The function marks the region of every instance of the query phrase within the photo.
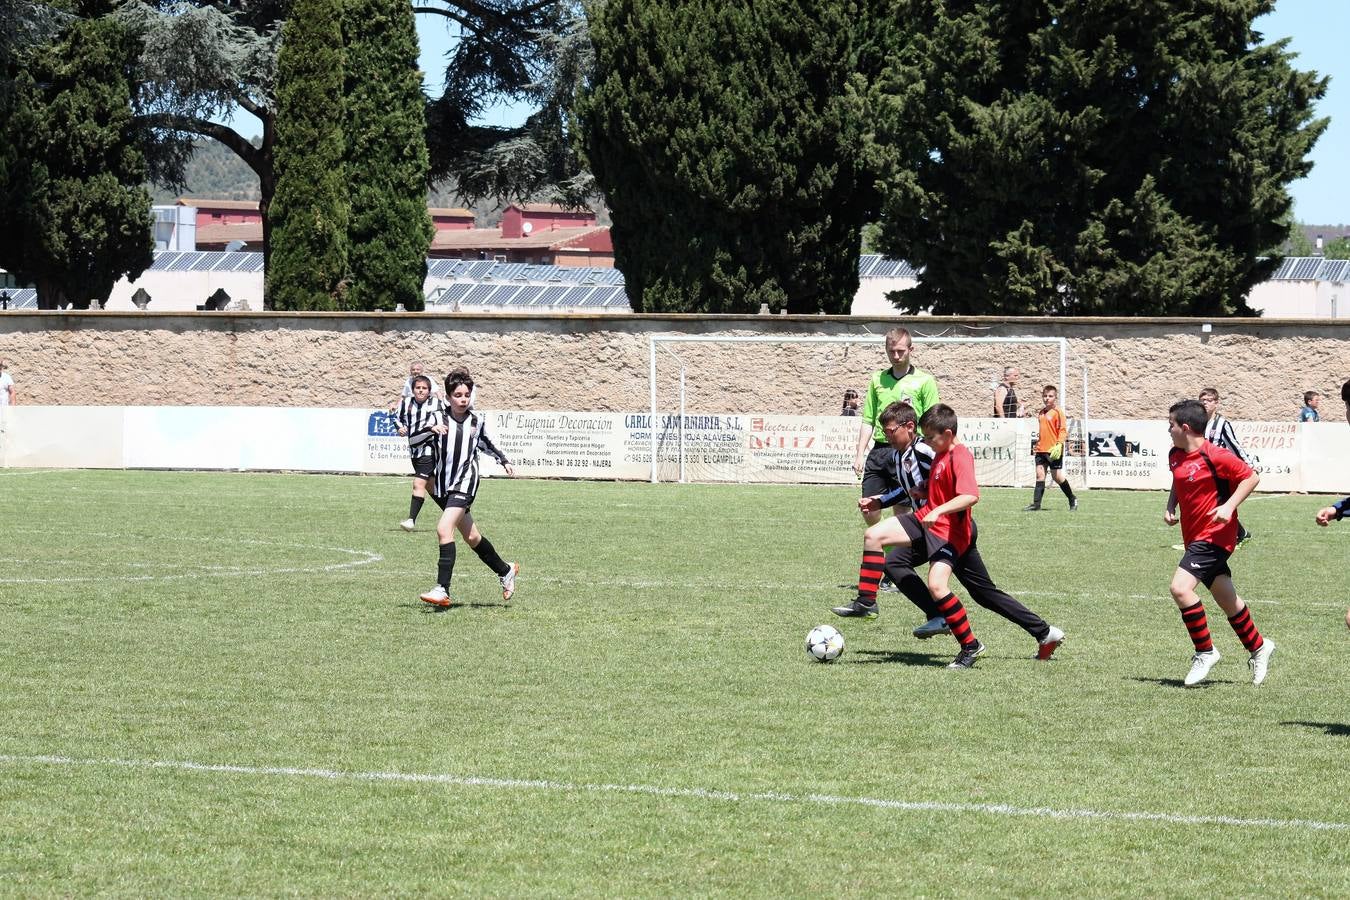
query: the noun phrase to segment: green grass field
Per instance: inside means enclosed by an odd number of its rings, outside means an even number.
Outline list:
[[[861,544],[853,489],[486,481],[475,514],[504,557],[523,563],[518,597],[503,606],[493,574],[463,548],[451,592],[461,605],[438,613],[415,598],[434,581],[433,509],[406,535],[407,481],[393,478],[199,473],[0,471],[0,894],[9,896],[452,895],[491,896],[1330,896],[1350,895],[1350,640],[1342,618],[1350,601],[1350,524],[1317,529],[1311,517],[1325,497],[1258,497],[1242,508],[1257,538],[1234,558],[1236,581],[1261,629],[1280,644],[1266,685],[1251,687],[1245,653],[1211,600],[1211,626],[1224,659],[1202,688],[1181,688],[1191,646],[1167,590],[1181,535],[1161,524],[1162,493],[1089,492],[1073,516],[1054,493],[1041,514],[1020,513],[1029,491],[989,490],[977,510],[985,559],[1001,584],[1069,634],[1055,661],[1032,662],[1033,640],[974,605],[971,620],[989,650],[972,672],[948,672],[952,639],[917,642],[908,634],[921,618],[902,598],[883,594],[881,617],[870,625],[834,619],[827,607],[850,598]],[[805,632],[822,621],[840,625],[849,644],[837,664],[812,664],[801,649]]]

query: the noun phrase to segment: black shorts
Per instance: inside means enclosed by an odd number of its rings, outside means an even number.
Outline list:
[[[1216,577],[1233,574],[1226,563],[1231,556],[1230,552],[1217,545],[1204,541],[1195,541],[1186,545],[1184,554],[1178,566],[1195,576],[1206,588],[1210,588]]]
[[[425,480],[429,480],[433,477],[435,469],[435,459],[434,454],[412,458],[414,477]]]
[[[1062,470],[1063,466],[1063,456],[1061,455],[1059,459],[1052,460],[1048,452],[1035,452],[1035,465],[1044,467],[1050,470]]]
[[[958,556],[951,544],[933,535],[919,520],[913,512],[898,516],[902,529],[911,541],[911,546],[917,551],[919,556],[931,563],[943,561],[954,566]]]
[[[878,443],[867,454],[863,476],[861,496],[870,497],[882,495],[900,486],[895,474],[895,450],[887,443]]]
[[[433,497],[434,501],[443,509],[450,508],[460,508],[467,509],[471,507],[474,499],[472,495],[460,492],[451,492],[445,495]]]

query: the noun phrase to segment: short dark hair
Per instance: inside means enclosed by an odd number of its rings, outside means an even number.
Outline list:
[[[920,419],[920,426],[926,431],[931,430],[940,433],[948,431],[956,434],[958,425],[958,418],[953,408],[943,403],[938,403],[926,411]]]
[[[450,371],[447,375],[445,381],[445,387],[447,399],[451,393],[452,394],[455,388],[462,385],[468,387],[471,392],[474,390],[474,382],[471,375],[467,369],[461,368],[457,368]]]
[[[1051,391],[1058,395],[1058,388],[1054,385],[1048,384],[1043,386],[1042,393],[1046,391]]]
[[[429,392],[431,389],[431,381],[426,375],[416,375],[411,378],[411,386],[416,387],[419,382],[423,384],[424,382]]]
[[[1217,403],[1220,398],[1219,393],[1216,388],[1210,387],[1205,387],[1199,392],[1198,397],[1202,399],[1206,396],[1213,396],[1213,397]]]
[[[1208,421],[1208,416],[1203,405],[1199,400],[1185,399],[1174,403],[1169,409],[1169,416],[1173,418],[1178,425],[1188,426],[1194,433],[1203,435]]]
[[[913,407],[909,404],[902,401],[895,401],[884,408],[879,417],[880,422],[883,426],[895,423],[900,424],[917,423],[917,416]]]
[[[1304,404],[1306,405],[1310,404],[1311,400],[1317,397],[1321,396],[1320,392],[1315,390],[1311,390],[1309,391],[1305,391],[1304,396]]]

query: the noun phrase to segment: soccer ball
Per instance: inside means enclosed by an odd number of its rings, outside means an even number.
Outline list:
[[[818,662],[830,662],[836,659],[842,654],[845,644],[843,635],[834,627],[830,625],[818,625],[809,632],[805,641],[805,650],[809,657]]]

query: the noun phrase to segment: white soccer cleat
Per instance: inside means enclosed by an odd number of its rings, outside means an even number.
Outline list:
[[[1192,665],[1184,680],[1184,686],[1194,686],[1205,679],[1214,665],[1220,660],[1220,653],[1216,650],[1196,652],[1193,658]]]
[[[415,522],[411,517],[400,522],[399,524],[402,529],[407,532],[412,532],[415,528]]]
[[[510,569],[508,573],[499,577],[502,593],[503,600],[509,602],[514,594],[517,576],[520,568],[518,563],[513,562],[509,563]]]
[[[1270,660],[1276,649],[1276,645],[1272,640],[1265,638],[1261,647],[1251,654],[1249,660],[1249,667],[1252,673],[1252,685],[1258,685],[1262,684],[1267,675]]]
[[[445,588],[438,584],[427,591],[421,594],[419,599],[423,602],[433,606],[444,608],[451,605],[451,601]]]

